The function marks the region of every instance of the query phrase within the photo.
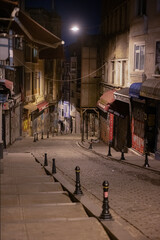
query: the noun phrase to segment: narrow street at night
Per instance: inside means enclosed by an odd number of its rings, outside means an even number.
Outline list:
[[[16,141],[12,146],[8,147],[5,154],[10,153],[23,153],[27,152],[32,153],[34,157],[43,163],[44,153],[47,153],[49,164],[51,166],[52,159],[55,158],[57,173],[61,175],[75,187],[75,167],[79,165],[81,172],[81,184],[82,190],[85,194],[94,199],[96,204],[100,207],[102,206],[103,194],[102,184],[105,179],[109,182],[109,204],[111,213],[113,217],[113,221],[118,218],[123,220],[128,228],[127,231],[131,233],[135,239],[143,239],[160,240],[160,231],[159,227],[160,217],[160,203],[158,199],[160,199],[160,176],[158,172],[150,171],[148,169],[137,167],[133,165],[129,165],[124,164],[120,161],[114,161],[108,158],[104,158],[93,153],[92,150],[86,150],[79,145],[80,140],[80,136],[76,135],[64,135],[47,138],[45,136],[44,139],[39,139],[39,141],[33,142],[33,137],[27,137],[21,140]]]

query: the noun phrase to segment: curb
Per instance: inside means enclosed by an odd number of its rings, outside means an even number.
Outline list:
[[[123,164],[129,165],[140,168],[146,170],[151,171],[155,173],[160,175],[160,171],[152,168],[151,167],[147,168],[144,167],[139,165],[135,164],[125,161],[121,161],[117,159],[112,157],[106,156],[104,154],[98,153],[93,149],[89,149],[89,146],[87,149],[87,147],[82,144],[84,143],[77,142],[77,145],[83,148],[87,151],[91,151],[95,154],[104,158],[105,159],[109,159],[117,162]]]
[[[85,194],[79,195],[75,195],[74,193],[75,187],[74,189],[73,184],[68,181],[66,175],[65,177],[60,173],[59,168],[54,175],[52,172],[52,167],[50,166],[45,166],[32,154],[35,159],[35,161],[41,165],[44,169],[47,175],[51,175],[57,183],[58,181],[62,186],[64,190],[68,192],[69,196],[73,202],[77,202],[81,203],[89,217],[95,217],[102,225],[111,240],[147,240],[147,238],[133,226],[131,225],[125,220],[115,213],[113,209],[110,209],[111,214],[113,219],[109,220],[100,220],[98,216],[100,216],[101,211],[102,213],[102,209],[103,208],[99,207],[98,201],[97,199],[97,204],[90,196],[89,198],[89,193],[84,189],[83,192]],[[130,229],[132,228],[131,232],[127,230]],[[134,235],[133,233],[132,235],[132,231],[135,231]]]

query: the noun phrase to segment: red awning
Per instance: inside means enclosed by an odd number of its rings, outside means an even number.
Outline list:
[[[107,112],[111,104],[115,101],[114,94],[114,92],[117,90],[109,90],[105,92],[100,98],[97,103],[97,107],[101,109],[103,112]]]
[[[2,84],[3,85],[11,91],[13,91],[13,82],[5,79],[0,79],[0,84]]]
[[[49,103],[46,101],[44,101],[38,104],[37,105],[38,110],[39,108],[39,112],[43,110],[49,106]]]

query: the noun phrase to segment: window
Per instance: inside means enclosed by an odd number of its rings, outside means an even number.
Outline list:
[[[76,62],[72,62],[71,64],[72,66],[71,65],[72,68],[76,68]]]
[[[159,14],[160,12],[160,0],[157,0],[157,10]]]
[[[25,50],[25,61],[27,62],[31,62],[32,60],[31,51],[31,47],[28,45],[26,45]]]
[[[156,44],[156,64],[160,64],[160,41],[157,41]]]
[[[35,48],[33,48],[32,51],[32,61],[33,63],[37,63],[38,61],[38,50]]]
[[[111,62],[112,64],[112,82],[110,83],[114,84],[117,84],[119,86],[124,86],[128,81],[128,64],[127,59],[117,59]]]
[[[160,41],[157,41],[156,44],[156,52],[155,67],[155,74],[156,74],[160,75]]]
[[[32,94],[37,94],[38,92],[38,86],[37,86],[39,83],[39,73],[37,72],[33,72],[32,75]]]
[[[71,97],[74,98],[74,91],[72,89],[71,93]]]
[[[23,45],[22,38],[18,37],[14,38],[14,48],[16,49],[23,50]]]
[[[26,87],[26,91],[30,91],[30,73],[25,73],[25,81]]]
[[[112,66],[112,84],[114,84],[115,78],[114,80],[115,76],[115,62],[113,61],[111,62]]]
[[[144,44],[140,45],[136,44],[138,45],[135,45],[134,52],[134,69],[137,70],[144,70],[144,62],[145,50],[145,46]]]
[[[137,0],[137,16],[141,16],[146,15],[146,0]]]

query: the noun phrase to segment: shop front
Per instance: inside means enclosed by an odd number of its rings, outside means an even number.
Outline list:
[[[104,142],[108,144],[113,141],[113,134],[114,118],[113,114],[108,112],[110,105],[115,101],[114,94],[115,90],[109,90],[109,89],[105,91],[105,92],[100,98],[97,103],[97,106],[99,110],[100,114],[99,121],[100,119],[100,139]]]
[[[144,98],[140,96],[140,91],[142,84],[142,83],[138,82],[140,83],[132,83],[129,89],[129,94],[131,98],[131,107],[132,111],[131,122],[132,140],[132,148],[138,152],[139,153],[143,154],[145,150],[144,145],[145,141],[145,122],[146,116],[145,112],[146,106],[146,102]]]
[[[114,115],[114,120],[113,137],[112,146],[118,151],[122,151],[127,152],[129,147],[131,146],[131,138],[130,119],[130,105],[129,88],[124,88],[115,92],[114,93],[115,101],[111,104],[108,111]]]
[[[145,134],[147,142],[148,151],[154,153],[155,153],[155,158],[159,160],[160,160],[160,77],[156,78],[154,78],[146,79],[142,84],[140,94],[142,96],[146,99],[146,129]]]

